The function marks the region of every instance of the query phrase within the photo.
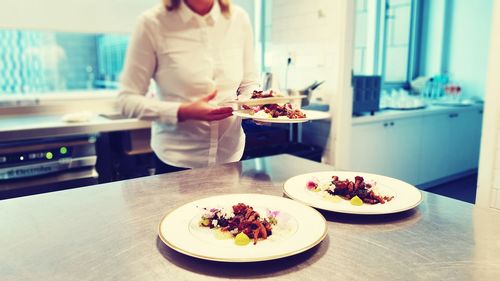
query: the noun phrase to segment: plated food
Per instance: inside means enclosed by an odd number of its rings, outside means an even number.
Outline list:
[[[268,98],[272,97],[283,96],[276,93],[272,90],[266,91],[260,91],[254,90],[251,96],[251,99]]]
[[[421,192],[415,187],[405,182],[389,177],[373,174],[355,172],[334,171],[330,172],[322,172],[305,174],[293,177],[286,181],[284,185],[284,193],[289,197],[313,207],[325,210],[343,213],[372,215],[377,214],[385,214],[401,212],[411,209],[419,205],[422,199]]]
[[[275,118],[282,119],[303,119],[307,117],[306,114],[299,109],[294,109],[290,103],[287,103],[283,105],[276,104],[272,104],[260,105],[252,107],[247,106],[243,106],[244,109],[249,110],[249,114],[255,117],[260,118],[271,119]]]
[[[287,102],[278,103],[277,101],[269,101],[269,99],[273,99],[276,97],[274,91],[254,91],[251,96],[251,100],[267,101],[264,103],[260,103],[252,105],[245,104],[241,104],[242,110],[233,112],[234,115],[244,118],[251,118],[257,121],[263,122],[286,123],[292,123],[305,122],[309,120],[306,113],[298,108],[294,108],[291,103]]]
[[[311,191],[316,192],[323,192],[330,196],[337,197],[347,200],[350,200],[351,205],[360,206],[364,204],[384,204],[392,200],[394,196],[381,194],[376,187],[376,182],[373,181],[370,183],[365,182],[364,178],[360,176],[355,176],[353,181],[347,178],[341,181],[337,175],[333,175],[327,183],[322,183],[316,178],[311,179],[310,181],[306,183],[306,188]]]
[[[251,238],[253,241],[254,246],[259,239],[263,240],[272,235],[272,225],[277,225],[277,218],[278,211],[273,211],[267,210],[267,219],[261,217],[259,213],[255,211],[252,207],[243,203],[238,203],[237,205],[233,205],[231,211],[217,208],[212,208],[202,215],[200,223],[200,227],[207,227],[221,233],[223,237],[234,238],[237,245],[245,245],[250,243]]]
[[[159,227],[159,237],[168,246],[174,250],[187,255],[202,259],[229,262],[247,262],[277,259],[302,252],[313,247],[322,241],[327,232],[326,222],[322,215],[315,210],[301,203],[282,197],[258,194],[231,194],[209,197],[191,202],[177,208],[165,216],[161,221]]]

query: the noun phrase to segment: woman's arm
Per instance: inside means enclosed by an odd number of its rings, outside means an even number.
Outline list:
[[[123,115],[148,121],[159,120],[163,122],[172,124],[177,122],[177,114],[180,103],[176,102],[166,102],[144,97],[149,87],[151,78],[154,74],[156,67],[156,55],[152,33],[146,17],[142,15],[131,37],[128,48],[125,63],[124,70],[122,74],[118,104]]]
[[[244,66],[243,79],[238,89],[239,99],[247,99],[251,97],[253,91],[259,89],[260,85],[258,81],[259,77],[255,62],[255,58],[253,36],[252,26],[247,14],[245,12],[244,20],[243,31],[245,35],[244,50]]]

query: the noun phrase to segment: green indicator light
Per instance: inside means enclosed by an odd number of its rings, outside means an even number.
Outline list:
[[[47,152],[46,155],[45,155],[48,160],[52,159],[53,158],[53,154],[51,152]]]
[[[59,151],[61,155],[62,154],[66,154],[68,151],[69,150],[65,147],[61,147]]]

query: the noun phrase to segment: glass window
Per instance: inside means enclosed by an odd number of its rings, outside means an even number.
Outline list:
[[[411,0],[388,0],[386,4],[386,18],[385,23],[386,29],[384,49],[385,50],[384,69],[384,80],[386,83],[397,82],[404,82],[408,81],[409,54],[411,23]]]
[[[356,0],[355,20],[354,67],[354,73],[360,75],[382,75],[385,84],[405,84],[412,78],[411,63],[411,57],[410,52],[416,52],[416,49],[412,47],[415,35],[412,31],[412,22],[415,15],[415,0]]]
[[[356,20],[355,27],[354,62],[353,61],[354,72],[358,74],[370,74],[369,65],[368,60],[371,58],[367,57],[369,55],[367,35],[368,29],[369,27],[367,26],[368,22],[369,13],[367,5],[368,5],[367,0],[356,0],[355,19]]]

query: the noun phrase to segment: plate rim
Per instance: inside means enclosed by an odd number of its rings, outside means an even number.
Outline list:
[[[351,214],[365,216],[372,216],[394,214],[404,212],[413,209],[417,207],[422,203],[423,199],[423,195],[422,191],[413,185],[398,179],[378,174],[361,172],[347,171],[322,171],[316,172],[306,173],[294,176],[286,180],[283,184],[283,193],[288,197],[293,200],[295,200],[314,208],[330,212],[346,214]],[[287,192],[285,187],[287,182],[293,178],[309,174],[324,173],[328,173],[330,172],[339,172],[358,173],[366,175],[373,175],[379,177],[383,177],[398,181],[411,186],[419,193],[419,200],[414,204],[408,207],[393,210],[389,211],[379,212],[360,212],[341,210],[335,210],[323,208],[316,205],[318,204],[313,204],[304,200],[294,198]]]
[[[254,117],[252,115],[248,114],[250,116],[242,116],[240,113],[244,111],[251,111],[251,109],[239,109],[241,110],[237,110],[233,111],[233,115],[241,118],[250,119],[260,122],[267,123],[279,123],[283,124],[298,123],[303,123],[311,121],[315,120],[313,119],[308,117],[304,118],[288,119],[268,118],[264,118]],[[300,109],[305,113],[312,111],[310,110],[306,110]]]
[[[175,207],[164,215],[157,226],[158,236],[162,242],[173,250],[179,253],[196,258],[205,260],[221,262],[237,263],[250,262],[257,262],[275,260],[299,254],[313,248],[324,240],[328,233],[328,225],[325,217],[317,210],[308,205],[292,199],[280,196],[256,193],[231,193],[227,194],[217,195],[200,198]],[[282,254],[255,258],[218,258],[196,254],[182,249],[169,242],[163,235],[161,229],[166,217],[176,210],[182,207],[193,203],[193,202],[214,197],[226,196],[224,195],[252,195],[276,197],[292,201],[310,208],[314,212],[318,214],[322,219],[324,230],[321,236],[314,242],[306,246],[296,250]]]
[[[301,99],[307,98],[307,96],[305,95],[299,95],[297,96],[279,96],[275,97],[259,98],[255,99],[235,100],[230,100],[221,102],[221,104],[237,104],[239,105],[244,104],[259,105],[268,104],[268,101],[276,101],[270,103],[275,103],[279,101],[302,100]]]

